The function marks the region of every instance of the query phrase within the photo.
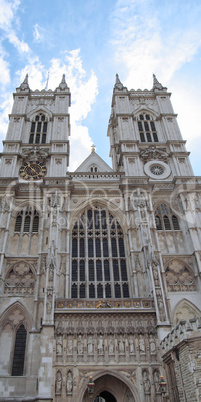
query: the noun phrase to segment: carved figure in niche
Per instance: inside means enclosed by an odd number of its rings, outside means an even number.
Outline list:
[[[78,354],[83,354],[83,340],[81,335],[78,336],[77,348]]]
[[[151,387],[150,381],[148,375],[147,371],[145,370],[143,373],[143,380],[144,392],[146,393],[150,393]]]
[[[150,336],[149,343],[150,349],[150,353],[155,353],[156,351],[156,346],[155,341],[153,337],[154,336]]]
[[[143,335],[140,335],[139,340],[139,349],[140,353],[145,353],[145,341],[143,337],[141,336]]]
[[[101,334],[98,340],[97,348],[98,350],[98,354],[103,354],[104,352],[104,342],[103,337]]]
[[[47,301],[46,305],[47,313],[50,314],[52,310],[52,292],[53,291],[49,290],[47,296]]]
[[[161,320],[165,320],[165,314],[164,305],[162,299],[158,298],[158,306],[160,314],[160,316]]]
[[[58,355],[62,355],[63,347],[62,341],[62,337],[58,337],[56,343],[56,354]]]
[[[134,353],[134,341],[132,336],[130,336],[129,339],[129,351],[130,353]]]
[[[153,268],[153,273],[154,281],[156,286],[159,286],[159,280],[157,268]]]
[[[160,383],[159,385],[160,380],[160,376],[158,371],[154,371],[154,381],[155,391],[156,393],[160,393],[161,392],[160,389]]]
[[[67,353],[69,354],[72,354],[73,352],[73,341],[71,337],[68,339],[67,349]]]
[[[109,353],[110,354],[114,354],[114,339],[111,337],[110,336],[108,343],[109,347],[108,345]]]
[[[119,353],[124,353],[125,349],[124,341],[122,337],[123,336],[121,336],[118,343],[119,349]]]
[[[55,394],[57,395],[61,395],[62,385],[62,375],[60,371],[57,371],[55,383]]]
[[[70,371],[68,371],[67,375],[66,390],[67,395],[70,394],[72,394],[73,386],[73,379],[72,372]]]
[[[93,354],[93,340],[91,336],[88,338],[87,346],[88,344],[88,354]]]

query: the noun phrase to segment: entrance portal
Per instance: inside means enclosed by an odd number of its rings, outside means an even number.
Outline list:
[[[100,393],[100,397],[96,397],[95,401],[93,402],[117,402],[115,397],[109,392],[108,391],[104,391]]]

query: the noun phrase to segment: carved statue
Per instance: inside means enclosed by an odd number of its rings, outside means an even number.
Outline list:
[[[109,348],[109,354],[114,354],[114,339],[111,337],[110,337],[108,342]]]
[[[149,341],[150,349],[150,353],[154,353],[156,350],[156,346],[154,338],[151,336]]]
[[[154,374],[154,381],[155,391],[156,393],[160,393],[161,392],[160,390],[160,386],[159,384],[160,380],[160,376],[158,371],[155,371]]]
[[[69,338],[68,341],[67,348],[67,352],[68,354],[72,354],[73,352],[73,342],[72,338]]]
[[[98,340],[97,348],[98,350],[98,354],[103,354],[104,352],[104,341],[102,336],[101,334]]]
[[[60,337],[58,337],[56,343],[56,353],[57,355],[61,355],[63,351],[63,349],[62,338]]]
[[[61,395],[62,385],[62,375],[60,371],[57,371],[55,383],[55,394],[60,395]]]
[[[147,371],[145,370],[143,373],[143,380],[144,392],[146,393],[150,393],[151,387],[150,380],[149,380]]]
[[[139,340],[139,349],[140,353],[145,353],[145,342],[144,338],[140,335]]]
[[[87,346],[88,344],[88,354],[93,354],[93,340],[91,336],[88,338]]]
[[[118,344],[119,346],[119,353],[124,353],[125,349],[124,341],[122,337],[121,336]]]
[[[78,354],[83,354],[83,341],[81,335],[78,336],[77,350]]]
[[[70,371],[68,371],[67,376],[66,389],[66,393],[68,394],[72,394],[73,386],[73,379],[72,372]]]
[[[129,351],[130,353],[134,353],[134,344],[133,337],[129,337]]]

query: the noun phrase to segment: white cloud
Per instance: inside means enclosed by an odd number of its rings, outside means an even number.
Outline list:
[[[3,37],[6,37],[13,46],[17,49],[19,53],[26,53],[30,51],[30,49],[27,43],[22,40],[19,39],[17,34],[17,30],[16,28],[18,19],[17,16],[17,12],[21,2],[20,0],[13,0],[9,1],[5,0],[0,0],[0,28],[2,29],[3,33]]]
[[[190,61],[201,44],[201,30],[200,21],[195,20],[195,24],[190,24],[186,23],[186,30],[179,26],[179,16],[177,25],[172,25],[170,32],[163,30],[163,15],[158,14],[157,7],[153,7],[152,2],[145,0],[119,0],[112,16],[113,36],[113,43],[115,50],[115,57],[118,64],[123,66],[126,79],[124,84],[131,88],[134,84],[143,89],[146,86],[150,85],[150,77],[153,72],[160,75],[160,79],[167,84],[175,72],[185,63]],[[164,5],[163,14],[167,11]]]
[[[37,24],[35,24],[34,27],[34,33],[33,31],[34,41],[37,42],[42,42],[44,37],[43,32],[43,28],[41,27]]]
[[[2,56],[0,56],[0,72],[1,70],[0,78],[0,82],[2,89],[10,82],[10,78],[9,65],[7,61],[6,62]]]
[[[76,49],[64,54],[62,59],[52,59],[50,63],[49,74],[49,83],[48,88],[55,89],[61,81],[63,73],[65,74],[67,83],[70,88],[72,95],[72,105],[70,109],[71,133],[70,139],[72,143],[70,157],[70,170],[74,170],[87,157],[90,152],[90,147],[92,144],[92,140],[89,134],[87,127],[82,124],[82,120],[86,118],[91,109],[92,104],[94,103],[98,92],[97,77],[92,70],[88,78],[82,64],[82,60],[79,54],[80,50]],[[34,59],[21,70],[17,72],[18,73],[21,83],[28,72],[29,78],[29,85],[32,90],[45,88],[48,73],[38,58]]]

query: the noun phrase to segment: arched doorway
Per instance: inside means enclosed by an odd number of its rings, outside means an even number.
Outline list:
[[[96,397],[96,398],[94,402],[117,402],[116,398],[109,392],[108,391],[104,391],[100,393],[100,396]]]
[[[135,395],[136,391],[130,389],[130,388],[124,381],[124,380],[119,378],[112,374],[103,374],[103,375],[93,380],[95,384],[93,398],[93,402],[137,402],[138,400]],[[87,389],[86,388],[82,402],[88,402],[89,398]]]

